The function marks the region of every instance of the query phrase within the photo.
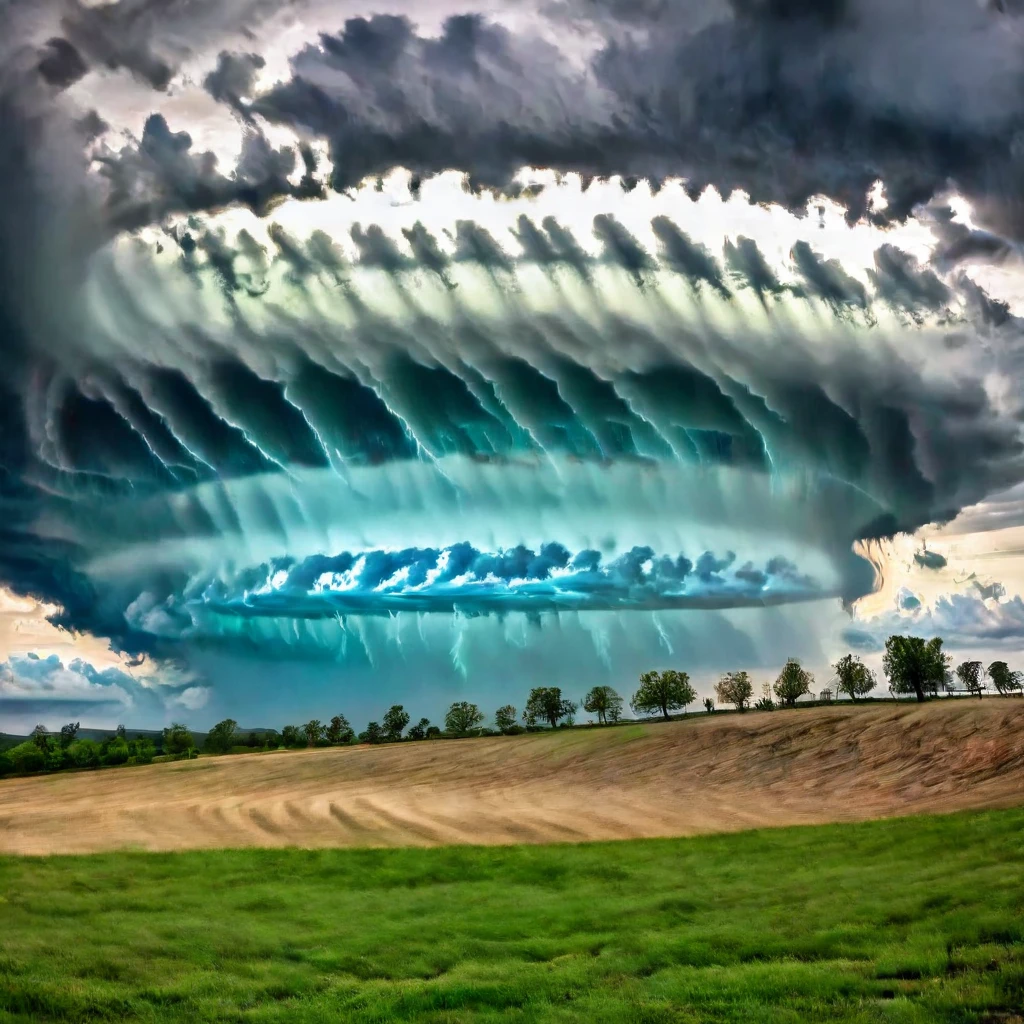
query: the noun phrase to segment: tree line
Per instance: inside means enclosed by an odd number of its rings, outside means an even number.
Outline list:
[[[443,737],[511,735],[574,725],[579,709],[596,716],[598,725],[612,725],[622,720],[625,701],[610,685],[593,686],[578,703],[564,697],[559,687],[533,687],[521,712],[509,703],[496,709],[491,727],[477,704],[465,701],[452,702],[445,715],[443,728],[422,717],[414,725],[403,705],[394,705],[358,735],[342,713],[325,722],[315,719],[300,725],[243,734],[234,719],[225,719],[211,728],[203,745],[205,752],[219,754],[244,751],[420,741]],[[155,739],[144,736],[129,738],[124,727],[119,725],[114,736],[98,741],[78,738],[79,723],[69,723],[53,734],[40,725],[26,741],[0,753],[0,775],[152,763],[156,757],[194,757],[198,752],[196,740],[186,725],[174,722]],[[951,657],[942,650],[942,639],[894,635],[886,641],[882,665],[891,696],[914,695],[920,702],[942,690],[981,696],[989,681],[1001,696],[1024,693],[1024,672],[1011,670],[1005,661],[994,661],[984,670],[981,661],[965,660],[953,669]],[[793,657],[786,662],[773,684],[764,683],[760,698],[753,704],[754,683],[746,670],[725,673],[713,687],[719,704],[731,705],[738,711],[792,707],[802,697],[813,696],[814,676]],[[686,671],[667,669],[642,673],[629,705],[635,715],[668,719],[690,707],[698,697]],[[869,695],[878,684],[875,674],[860,658],[847,653],[832,666],[835,689],[827,688],[817,695],[823,701],[844,695],[854,701]],[[715,713],[715,700],[709,697],[702,702],[706,713]]]

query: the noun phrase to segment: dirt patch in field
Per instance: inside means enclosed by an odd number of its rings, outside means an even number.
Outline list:
[[[695,717],[682,722],[481,739],[229,756],[149,766],[0,781],[0,852],[43,854],[131,848],[157,850],[251,846],[394,846],[463,843],[500,844],[664,836],[794,824],[831,822],[1024,803],[1024,700],[991,698],[987,700],[859,706]]]

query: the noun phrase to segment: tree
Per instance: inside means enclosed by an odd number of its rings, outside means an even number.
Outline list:
[[[517,727],[517,709],[511,705],[504,705],[495,711],[495,724],[498,730],[503,734],[507,734]]]
[[[430,723],[428,719],[424,717],[409,729],[408,739],[415,741],[421,741],[426,739]]]
[[[229,718],[218,723],[211,728],[206,738],[204,746],[208,751],[221,754],[228,753],[236,743],[237,722]]]
[[[304,745],[305,740],[302,731],[298,726],[292,725],[287,725],[283,727],[281,736],[284,747],[296,747]]]
[[[925,701],[925,690],[938,686],[945,678],[950,658],[942,652],[942,639],[937,637],[927,641],[919,637],[892,635],[886,641],[882,667],[890,683],[890,690],[896,695],[903,693],[914,693],[919,701]]]
[[[968,661],[961,662],[956,669],[956,675],[965,689],[970,693],[975,694],[981,699],[983,687],[982,674],[982,663],[978,661]]]
[[[813,675],[802,668],[798,660],[792,658],[787,660],[774,685],[774,693],[784,705],[793,706],[799,697],[810,693],[814,680]]]
[[[690,683],[688,673],[672,670],[666,670],[662,672],[648,671],[640,676],[640,687],[631,699],[631,706],[635,712],[643,714],[652,714],[660,712],[667,721],[671,711],[682,709],[696,699],[696,692]]]
[[[445,729],[448,733],[457,734],[465,734],[477,727],[485,718],[476,704],[461,701],[452,703],[445,717]]]
[[[379,723],[371,721],[364,732],[359,735],[359,740],[364,743],[377,744],[383,742],[385,735],[384,731]]]
[[[332,744],[336,745],[349,743],[354,739],[355,735],[354,731],[346,717],[340,714],[333,716],[325,732],[327,740]]]
[[[870,692],[876,685],[876,680],[873,672],[859,659],[850,654],[846,654],[834,664],[833,669],[837,678],[837,688],[840,693],[845,693],[853,700]]]
[[[195,747],[194,739],[187,726],[181,723],[173,723],[163,730],[163,741],[162,746],[165,754],[177,755],[189,752]]]
[[[402,733],[410,721],[410,717],[402,705],[393,705],[385,714],[383,718],[383,727],[388,739],[396,742],[402,738]]]
[[[428,740],[433,739],[440,738],[442,734],[440,727],[431,724],[426,730],[426,737]]]
[[[709,697],[704,699],[703,704],[704,704],[705,712],[708,714],[713,714],[715,709],[714,700]]]
[[[602,685],[593,687],[586,695],[583,701],[583,709],[589,713],[597,714],[599,723],[603,725],[608,723],[609,719],[616,720],[621,713],[623,700],[611,686]]]
[[[115,735],[118,737],[126,739],[126,729],[123,724],[119,724],[116,726]]]
[[[715,686],[716,695],[721,703],[733,703],[740,712],[745,711],[753,692],[753,685],[746,671],[726,673]]]
[[[311,720],[303,726],[302,731],[305,737],[308,747],[313,747],[323,739],[325,730],[323,724],[318,720]]]
[[[570,715],[576,710],[576,706],[571,702],[562,698],[560,687],[539,687],[531,689],[529,697],[523,713],[523,721],[529,726],[535,725],[538,720],[547,721],[551,728],[556,728],[559,720]]]
[[[67,749],[76,738],[80,723],[75,721],[74,723],[69,723],[61,727],[60,734],[60,744],[63,749]]]
[[[991,663],[988,667],[987,673],[997,691],[1002,695],[1022,690],[1022,673],[1018,671],[1011,671],[1006,662],[999,661]]]
[[[49,745],[49,734],[44,725],[38,724],[34,729],[31,736],[32,741],[37,748],[43,751],[47,750]]]

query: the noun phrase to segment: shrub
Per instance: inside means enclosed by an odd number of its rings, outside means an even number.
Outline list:
[[[34,739],[25,742],[9,750],[7,754],[16,772],[26,774],[44,770],[47,755],[35,744]]]
[[[75,766],[81,768],[88,768],[97,767],[101,762],[99,744],[89,740],[75,740],[68,748],[68,753]]]
[[[195,747],[194,737],[185,725],[180,723],[173,723],[163,730],[163,749],[164,753],[175,755],[186,753]]]

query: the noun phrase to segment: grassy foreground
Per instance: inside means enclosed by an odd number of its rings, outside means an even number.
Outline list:
[[[760,1021],[1019,1022],[1024,1002],[1024,809],[692,838],[572,846],[365,851],[246,850],[165,854],[122,853],[73,858],[0,858],[0,1022],[61,1020],[286,1022],[497,1021],[679,1022]]]

